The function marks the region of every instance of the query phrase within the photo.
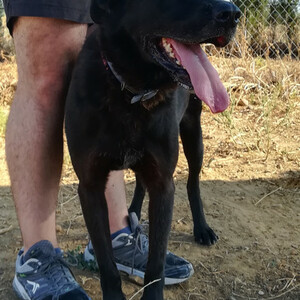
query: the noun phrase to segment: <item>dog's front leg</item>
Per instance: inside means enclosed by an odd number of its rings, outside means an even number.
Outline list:
[[[105,193],[105,184],[106,180],[100,180],[100,184],[94,185],[87,185],[80,182],[78,190],[84,217],[96,256],[100,272],[101,284],[103,296],[103,300],[126,300],[121,289],[121,279],[114,261],[109,226],[107,206],[104,191]]]
[[[167,248],[168,237],[170,230],[174,199],[174,185],[172,176],[168,176],[159,181],[154,181],[153,179],[147,183],[147,187],[149,194],[150,201],[149,206],[149,219],[150,223],[149,228],[149,254],[147,268],[144,283],[145,285],[150,284],[145,288],[142,300],[163,300],[164,274],[164,267]]]
[[[191,94],[188,107],[180,124],[180,134],[185,155],[187,159],[189,168],[189,173],[187,185],[188,198],[190,203],[193,218],[194,228],[194,233],[195,241],[200,244],[209,246],[216,243],[218,239],[218,237],[206,222],[200,191],[199,182],[199,176],[203,161],[203,154],[204,150],[202,132],[200,119],[202,108],[201,101],[193,95]]]
[[[129,208],[129,212],[135,212],[139,220],[140,220],[141,216],[141,211],[143,202],[145,195],[145,189],[138,174],[135,174],[136,178],[136,185],[134,193],[133,199]]]

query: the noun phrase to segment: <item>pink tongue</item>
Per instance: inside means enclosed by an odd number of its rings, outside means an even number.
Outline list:
[[[201,45],[185,45],[176,41],[171,39],[166,40],[172,45],[176,57],[189,74],[194,90],[199,99],[205,102],[210,108],[213,113],[222,112],[228,107],[229,103],[229,97],[224,86],[220,80],[218,73],[209,61],[206,55],[200,46]]]

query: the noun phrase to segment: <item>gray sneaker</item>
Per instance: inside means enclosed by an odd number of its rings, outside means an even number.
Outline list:
[[[32,246],[25,255],[23,258],[23,249],[21,249],[17,256],[16,265],[16,273],[13,282],[13,288],[20,299],[27,300],[91,300],[75,280],[73,275],[62,257],[62,251],[58,248],[55,249],[49,241],[40,241]]]
[[[112,240],[113,252],[118,270],[122,271],[128,274],[144,278],[148,257],[148,252],[149,244],[147,235],[144,234],[142,229],[138,222],[137,216],[134,212],[129,215],[129,224],[132,230],[132,234],[121,233]],[[194,272],[192,265],[186,260],[168,251],[166,256],[165,273],[165,285],[178,284],[190,278]],[[90,241],[84,252],[84,259],[87,261],[95,261],[94,250]]]

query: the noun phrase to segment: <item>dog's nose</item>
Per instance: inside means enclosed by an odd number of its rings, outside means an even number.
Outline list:
[[[230,2],[220,1],[219,3],[214,6],[213,13],[215,21],[219,23],[237,24],[241,16],[241,12],[237,6]]]

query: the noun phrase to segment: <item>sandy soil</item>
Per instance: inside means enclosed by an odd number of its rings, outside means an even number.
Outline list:
[[[299,100],[293,100],[293,114],[281,113],[284,108],[276,110],[269,119],[271,126],[260,120],[264,109],[253,101],[234,108],[228,116],[214,116],[205,110],[202,121],[205,147],[205,159],[201,179],[201,190],[208,222],[221,239],[213,247],[202,247],[194,243],[192,233],[192,220],[185,189],[188,169],[181,147],[181,152],[175,175],[176,189],[174,215],[169,244],[169,249],[191,261],[195,269],[193,277],[185,283],[165,288],[165,299],[169,300],[266,299],[300,299],[300,134],[300,108]],[[11,287],[11,283],[14,275],[14,266],[16,254],[22,243],[15,214],[4,157],[4,132],[0,136],[0,262],[0,299],[11,300],[16,299]],[[71,167],[69,158],[66,153],[64,169],[57,211],[57,231],[61,247],[66,250],[71,250],[81,246],[83,250],[88,240],[76,190],[77,181]],[[97,273],[73,268],[78,280],[94,300],[101,299]],[[140,281],[123,275],[124,291],[128,299],[141,288]],[[132,196],[134,185],[131,172],[127,172],[125,177],[127,184],[128,202]],[[146,200],[142,217],[147,220],[147,202]],[[7,108],[3,105],[2,113],[7,114]]]

